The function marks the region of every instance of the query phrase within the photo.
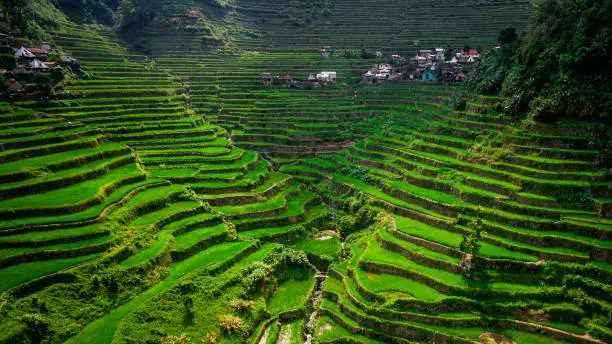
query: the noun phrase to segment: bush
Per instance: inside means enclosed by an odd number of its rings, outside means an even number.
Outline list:
[[[503,83],[503,94],[510,96],[508,107],[514,115],[522,115],[528,111],[543,120],[551,120],[562,117],[589,119],[608,121],[612,107],[612,80],[608,76],[612,74],[612,66],[609,62],[612,58],[612,51],[607,40],[601,38],[608,36],[612,25],[612,2],[608,0],[591,0],[585,1],[563,0],[541,0],[534,3],[533,23],[530,31],[524,39],[519,49],[510,73]]]
[[[235,310],[239,312],[243,312],[248,311],[253,308],[253,301],[240,299],[236,298],[233,298],[230,302],[230,306]]]
[[[244,289],[247,293],[252,292],[256,292],[258,287],[262,285],[266,280],[272,271],[271,267],[265,264],[260,262],[255,263],[250,265],[243,274],[242,283]]]
[[[218,335],[219,334],[210,332],[208,333],[207,333],[205,338],[200,342],[203,344],[216,344],[218,340]]]
[[[467,102],[466,97],[462,95],[463,96],[454,96],[452,99],[452,105],[454,110],[459,111],[465,111],[467,107]]]
[[[26,331],[31,337],[34,342],[38,342],[42,339],[43,335],[49,332],[50,322],[41,315],[36,313],[27,313],[20,317],[20,319],[26,326]]]
[[[163,338],[162,340],[162,344],[189,344],[191,339],[186,333],[184,333],[179,336],[170,335]]]
[[[360,166],[350,165],[343,165],[340,169],[340,173],[346,176],[360,180],[367,184],[373,184],[374,180],[368,175],[369,171],[368,169]]]
[[[585,316],[585,312],[580,308],[574,305],[570,304],[557,304],[543,308],[550,315],[550,321],[566,322],[573,323],[577,323]]]
[[[229,334],[233,334],[241,330],[243,326],[243,322],[241,318],[231,315],[224,315],[219,318],[219,323],[222,330]]]
[[[557,201],[561,203],[591,203],[594,201],[592,197],[589,193],[583,192],[578,192],[576,193],[564,194],[560,195],[557,197]]]
[[[561,114],[557,108],[558,104],[554,99],[543,97],[537,97],[531,101],[529,105],[530,111],[528,115],[535,120],[540,121],[549,121],[554,119],[561,115]]]
[[[1,54],[0,57],[0,68],[3,69],[11,70],[15,68],[16,64],[16,60],[12,54]]]

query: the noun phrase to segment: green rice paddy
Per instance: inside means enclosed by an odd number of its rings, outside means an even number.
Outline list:
[[[170,0],[163,5],[165,16],[180,23],[194,6],[206,17],[207,28],[197,32],[172,28],[146,33],[146,55],[103,25],[78,24],[65,17],[48,30],[54,45],[79,60],[89,76],[66,83],[73,96],[53,97],[47,102],[22,98],[0,106],[0,343],[177,343],[182,334],[192,343],[302,344],[308,332],[320,343],[466,343],[486,333],[500,334],[519,343],[601,343],[610,342],[611,222],[608,208],[612,195],[608,172],[594,163],[607,145],[600,128],[579,122],[537,123],[528,128],[495,112],[495,103],[503,98],[470,95],[466,111],[455,111],[450,104],[464,87],[404,81],[374,85],[359,83],[362,73],[380,60],[372,58],[319,58],[321,46],[414,56],[418,39],[422,48],[462,48],[466,43],[481,50],[496,46],[496,33],[505,26],[526,27],[529,13],[529,1],[474,1],[447,3],[334,0],[331,14],[316,15],[305,25],[294,25],[288,2],[247,0],[206,2]],[[338,72],[338,81],[334,86],[303,88],[261,85],[261,73],[288,74],[297,79],[325,70]],[[462,244],[480,218],[483,228],[468,271]],[[492,143],[490,155],[478,149],[485,140]]]

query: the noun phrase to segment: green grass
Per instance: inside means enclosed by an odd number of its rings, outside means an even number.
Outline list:
[[[100,237],[68,243],[63,243],[49,246],[17,248],[10,248],[0,249],[0,259],[4,259],[22,255],[37,253],[43,253],[48,252],[52,253],[56,252],[77,250],[84,249],[91,246],[104,246],[105,244],[109,244],[114,240],[114,236],[103,236]]]
[[[94,234],[103,232],[103,229],[98,224],[88,225],[89,226],[70,228],[61,228],[48,231],[28,232],[25,233],[7,236],[0,236],[0,243],[40,242],[50,240],[65,238],[77,237],[85,235]]]
[[[155,296],[160,294],[169,288],[177,281],[186,275],[192,272],[206,267],[227,259],[235,255],[250,246],[252,242],[236,242],[221,244],[199,253],[191,257],[172,266],[168,277],[153,287],[147,290],[129,302],[113,310],[109,313],[85,327],[79,334],[66,341],[67,344],[87,343],[96,344],[110,343],[113,339],[116,329],[121,319],[138,308],[138,306],[150,300]]]
[[[324,240],[320,240],[312,238],[303,239],[295,242],[289,246],[295,249],[301,250],[314,255],[321,256],[327,255],[331,257],[331,258],[335,258],[339,256],[341,251],[340,241],[337,236],[331,236],[333,237]]]
[[[458,249],[463,238],[463,235],[433,227],[415,220],[395,215],[397,230],[404,233],[427,240],[441,244],[449,247]],[[503,258],[527,261],[536,261],[539,259],[536,256],[520,252],[512,251],[502,247],[492,245],[486,242],[481,242],[480,254],[486,257],[495,258]]]
[[[199,228],[188,232],[177,237],[176,238],[176,244],[173,248],[177,251],[183,251],[188,249],[194,245],[200,242],[211,238],[227,232],[226,226],[224,224],[220,224],[214,227],[204,228]]]
[[[18,219],[14,220],[0,221],[0,229],[4,229],[30,225],[64,223],[80,221],[92,219],[98,217],[103,210],[110,205],[119,201],[120,200],[133,190],[139,187],[161,182],[161,179],[151,179],[140,182],[122,186],[116,190],[101,204],[88,208],[84,211],[72,214],[52,216],[47,216],[27,218]]]
[[[30,208],[49,207],[68,206],[76,204],[85,200],[103,196],[100,188],[124,178],[141,175],[142,171],[138,169],[137,165],[132,163],[113,170],[104,176],[87,181],[64,188],[38,194],[25,196],[7,200],[0,202],[0,209],[13,209]]]
[[[8,267],[0,270],[0,293],[5,291],[22,283],[51,274],[94,259],[101,257],[103,254],[94,254],[73,258],[60,259],[25,263]]]
[[[381,344],[385,343],[385,342],[362,336],[362,335],[355,334],[338,324],[332,319],[328,316],[322,316],[319,320],[318,330],[319,340],[322,342],[332,341],[336,341],[342,339],[348,339],[355,340],[361,343],[366,344]]]
[[[470,287],[475,288],[498,289],[518,291],[529,292],[533,292],[538,290],[538,286],[501,282],[494,282],[488,283],[468,279],[460,275],[453,274],[446,271],[432,268],[422,265],[417,264],[405,258],[399,254],[380,248],[375,241],[371,241],[362,259],[365,261],[372,261],[397,266],[409,270],[415,271],[445,284],[460,288],[465,288]]]
[[[146,226],[154,223],[169,216],[188,210],[196,208],[201,204],[195,201],[184,201],[170,204],[166,207],[154,212],[139,217],[134,221],[130,225],[134,227]]]
[[[532,333],[518,331],[516,330],[505,329],[497,332],[508,337],[514,340],[518,344],[539,344],[543,343],[550,344],[562,344],[566,343],[566,342],[553,339],[553,338]]]
[[[268,311],[272,314],[277,314],[281,312],[286,312],[303,308],[309,293],[314,284],[314,280],[311,278],[308,278],[300,280],[291,279],[281,284],[274,292],[268,301],[267,304]]]

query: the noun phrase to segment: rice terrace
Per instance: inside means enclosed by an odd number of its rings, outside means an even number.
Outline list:
[[[612,0],[1,0],[0,5],[0,344],[141,344],[307,344],[453,343],[507,344],[612,344]]]

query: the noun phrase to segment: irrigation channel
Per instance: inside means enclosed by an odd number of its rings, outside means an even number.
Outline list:
[[[324,282],[328,274],[322,273],[314,277],[316,280],[316,284],[311,297],[312,312],[307,317],[308,321],[305,327],[304,334],[305,340],[304,344],[310,344],[312,341],[312,336],[311,332],[315,330],[317,326],[317,317],[322,295],[322,290]]]

